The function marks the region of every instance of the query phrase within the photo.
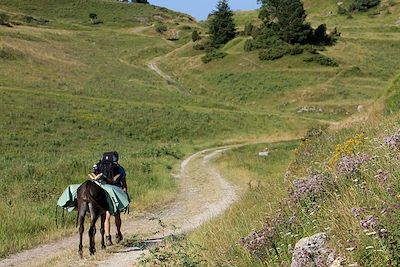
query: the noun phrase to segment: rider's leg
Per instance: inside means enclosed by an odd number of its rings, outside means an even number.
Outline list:
[[[123,239],[121,231],[121,224],[122,224],[121,220],[120,213],[116,213],[118,214],[115,214],[115,222],[117,230],[116,238],[116,242],[118,243]]]
[[[110,232],[110,221],[111,215],[108,210],[107,212],[106,210],[106,218],[104,224],[104,229],[106,240],[106,245],[108,246],[112,245],[111,237]]]

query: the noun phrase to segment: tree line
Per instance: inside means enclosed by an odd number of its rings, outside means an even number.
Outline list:
[[[332,45],[340,34],[335,28],[328,34],[326,25],[322,24],[314,29],[306,20],[307,15],[301,0],[257,0],[261,5],[258,17],[261,21],[261,25],[258,26],[250,24],[246,25],[242,34],[253,37],[247,40],[244,47],[245,51],[259,50],[259,58],[262,60],[271,60],[279,58],[286,54],[297,54],[302,53],[304,49],[309,49],[314,50],[327,45]],[[221,58],[226,55],[217,49],[236,37],[238,33],[236,27],[233,16],[233,12],[229,6],[228,0],[219,0],[215,9],[209,16],[209,25],[208,29],[209,37],[204,43],[194,45],[194,49],[205,50],[206,54],[203,58],[203,62],[207,63],[214,58]],[[349,12],[364,11],[379,4],[381,0],[352,0],[346,10]],[[193,33],[192,38],[195,42],[201,39],[197,31]],[[332,62],[323,58],[321,62],[331,64]],[[317,59],[320,60],[321,56]]]

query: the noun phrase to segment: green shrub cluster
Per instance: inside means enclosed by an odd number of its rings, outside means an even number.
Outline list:
[[[198,42],[197,42],[193,45],[193,49],[195,50],[204,51],[213,51],[211,50],[215,49],[212,45],[210,41],[211,40],[206,39],[206,40]]]
[[[354,0],[350,3],[349,7],[349,11],[365,11],[380,4],[380,0]]]
[[[210,62],[215,59],[220,59],[224,58],[227,54],[226,53],[221,51],[217,49],[212,49],[209,51],[207,51],[206,55],[201,58],[202,62],[205,63],[205,64]]]
[[[313,45],[322,46],[334,44],[338,35],[336,29],[333,34],[327,34],[327,28],[325,24],[320,25],[314,30],[305,20],[306,16],[303,5],[301,1],[294,1],[286,0],[282,1],[272,0],[259,1],[263,4],[258,17],[265,23],[261,26],[257,28],[250,24],[245,27],[244,35],[251,35],[253,39],[245,41],[244,50],[248,52],[261,49],[258,56],[262,60],[273,60],[281,57],[286,54],[294,55],[303,53],[304,49],[300,45]]]
[[[261,50],[259,53],[259,59],[262,60],[275,60],[280,58],[284,56],[285,54],[285,50],[282,48],[277,47],[275,48],[276,47],[264,50]]]
[[[352,0],[348,6],[347,7],[343,4],[338,5],[338,9],[337,11],[339,15],[348,15],[350,18],[351,16],[351,12],[363,11],[367,11],[368,10],[371,8],[378,6],[380,4],[380,0]]]
[[[0,25],[2,25],[6,26],[11,27],[10,21],[10,17],[6,14],[4,13],[0,13]]]
[[[196,41],[201,40],[201,37],[198,31],[196,30],[195,29],[192,33],[191,37],[193,42],[198,42]]]
[[[0,59],[7,60],[16,60],[23,57],[23,54],[20,52],[14,49],[6,47],[2,48],[0,48]]]
[[[326,31],[327,29],[325,24],[321,24],[316,29],[311,31],[310,35],[308,36],[306,44],[295,43],[291,44],[285,41],[269,27],[253,28],[252,31],[252,39],[246,40],[244,46],[244,50],[248,52],[256,50],[261,50],[258,57],[262,60],[271,60],[279,58],[287,54],[292,55],[301,54],[305,50],[315,54],[317,51],[322,49],[324,45],[332,45],[335,41],[338,34],[336,29],[334,30],[332,35],[327,35]]]
[[[275,36],[265,39],[262,38],[245,40],[244,49],[247,52],[255,50],[259,50],[259,60],[273,60],[278,59],[282,57],[287,54],[292,55],[302,54],[304,50],[302,46],[298,44],[292,45],[285,42]]]
[[[321,54],[317,54],[310,57],[305,58],[304,61],[307,62],[315,62],[321,65],[325,66],[329,66],[336,67],[340,65],[333,59]]]
[[[244,36],[251,36],[253,31],[254,27],[252,23],[249,23],[245,25],[243,33]]]
[[[160,22],[156,22],[154,26],[156,32],[161,33],[163,33],[167,31],[167,26],[164,24]]]

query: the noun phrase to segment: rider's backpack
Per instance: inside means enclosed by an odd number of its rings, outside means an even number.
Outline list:
[[[104,153],[102,158],[98,165],[98,171],[99,173],[103,173],[103,179],[110,181],[111,181],[118,171],[117,163],[118,159],[118,155],[115,151],[113,152],[108,152]]]

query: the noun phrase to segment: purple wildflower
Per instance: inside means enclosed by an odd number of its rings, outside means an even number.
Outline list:
[[[314,174],[302,179],[298,179],[293,181],[293,186],[290,191],[291,199],[296,200],[294,201],[299,201],[304,198],[313,196],[323,191],[323,187],[326,179],[325,178],[322,174]]]
[[[338,169],[341,174],[350,175],[357,174],[360,170],[360,166],[364,163],[369,160],[369,157],[364,154],[360,154],[362,155],[347,156],[347,155],[342,156],[338,166]]]
[[[354,206],[351,210],[351,211],[355,218],[358,218],[356,219],[360,218],[361,214],[364,210],[363,208],[354,208]]]
[[[387,172],[380,169],[379,169],[376,174],[375,177],[378,181],[379,183],[383,185],[387,183],[389,176],[390,178],[390,173]]]
[[[284,225],[290,224],[290,222],[285,215],[282,210],[278,210],[276,216],[268,220],[261,231],[257,232],[255,231],[251,232],[248,236],[241,238],[240,242],[248,249],[251,254],[256,255],[260,252],[263,247],[269,249],[274,248],[274,241],[280,233],[278,228]]]
[[[387,187],[386,190],[392,197],[397,197],[397,192],[391,187]]]
[[[390,149],[395,150],[399,148],[400,148],[400,129],[398,129],[396,133],[394,135],[388,136],[384,138],[384,142]]]
[[[370,215],[365,219],[360,221],[360,225],[366,229],[377,230],[377,229],[379,225],[378,220],[375,216],[371,215]]]

